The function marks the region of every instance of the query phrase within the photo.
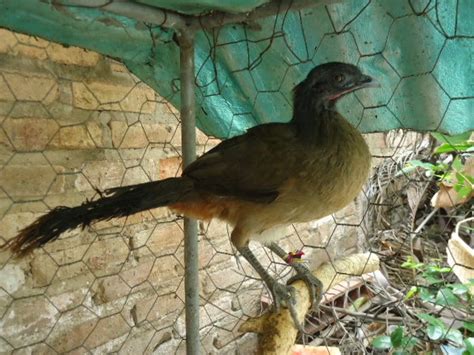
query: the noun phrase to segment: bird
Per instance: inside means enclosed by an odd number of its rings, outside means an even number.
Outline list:
[[[357,196],[368,177],[371,157],[368,146],[360,132],[337,111],[336,104],[341,97],[360,89],[377,86],[376,80],[365,74],[355,65],[339,62],[330,62],[315,66],[293,90],[293,114],[288,122],[261,124],[247,130],[244,134],[224,140],[185,168],[181,176],[105,190],[99,198],[74,207],[58,206],[36,220],[3,245],[16,256],[23,256],[57,238],[65,231],[79,227],[84,228],[95,221],[127,216],[149,209],[166,206],[178,214],[202,220],[220,219],[226,221],[232,228],[230,239],[235,248],[252,266],[267,286],[272,295],[274,308],[279,311],[281,305],[288,307],[294,317],[294,290],[290,284],[297,279],[304,280],[308,285],[313,303],[319,303],[323,284],[301,263],[290,263],[296,273],[286,284],[282,284],[270,275],[249,247],[250,240],[260,242],[287,262],[292,259],[276,242],[285,235],[277,232],[290,224],[316,220],[340,210]]]

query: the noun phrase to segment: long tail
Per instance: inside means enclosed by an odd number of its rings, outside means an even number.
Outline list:
[[[150,209],[165,206],[182,200],[193,188],[193,183],[190,179],[184,178],[170,178],[164,180],[110,189],[105,191],[106,196],[94,201],[88,201],[77,207],[67,207],[61,206],[55,208],[35,221],[35,222],[21,230],[19,234],[1,247],[10,249],[17,256],[22,256],[43,245],[50,241],[57,239],[63,232],[80,226],[84,228],[94,221],[107,220],[117,217],[122,217]]]

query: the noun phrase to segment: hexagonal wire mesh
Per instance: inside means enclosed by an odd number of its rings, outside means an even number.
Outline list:
[[[7,65],[1,67],[0,127],[1,151],[1,237],[6,241],[20,229],[51,207],[81,203],[86,198],[95,198],[105,188],[158,179],[179,174],[179,115],[168,103],[171,97],[159,98],[118,63],[98,58],[94,54],[66,52],[59,46],[22,35],[4,32]],[[4,352],[149,353],[184,353],[184,317],[183,272],[184,267],[181,219],[159,208],[127,218],[97,223],[87,229],[72,231],[28,258],[13,261],[7,252],[1,252],[0,311],[0,347]],[[418,171],[408,174],[401,172],[407,160],[429,158],[432,145],[430,138],[402,131],[368,138],[375,150],[378,163],[375,173],[355,205],[323,221],[293,226],[281,244],[288,250],[303,250],[307,261],[315,267],[324,261],[332,263],[339,257],[356,250],[368,250],[381,256],[383,276],[354,277],[327,292],[320,314],[309,315],[306,325],[309,335],[302,337],[299,342],[339,347],[345,353],[363,353],[371,350],[373,336],[391,331],[392,324],[402,324],[409,335],[422,337],[421,322],[415,315],[421,311],[442,314],[449,327],[457,327],[467,314],[449,304],[441,308],[425,301],[404,299],[406,291],[420,280],[411,272],[403,272],[400,266],[410,254],[425,262],[446,258],[446,242],[455,222],[472,212],[463,205],[453,209],[432,211],[427,202],[436,188],[434,179]],[[292,59],[284,71],[296,70],[303,72],[317,63],[342,57],[363,67],[369,64],[381,70],[381,81],[384,91],[376,100],[367,92],[354,95],[341,103],[340,111],[362,123],[370,118],[391,117],[402,122],[405,116],[426,114],[416,104],[417,98],[402,96],[406,86],[436,86],[440,101],[430,114],[446,115],[471,101],[460,99],[469,95],[458,90],[438,67],[440,59],[449,60],[451,51],[473,37],[445,33],[439,21],[438,2],[427,1],[420,11],[418,3],[401,11],[381,2],[369,2],[345,23],[337,23],[329,10],[322,14],[328,27],[321,31],[320,39],[298,36],[307,45],[304,57],[293,55],[291,42],[284,30],[286,11],[278,16],[269,36],[249,35],[234,78],[254,84],[254,96],[248,97],[252,110],[236,108],[234,119],[253,117],[251,112],[270,96],[277,96],[291,106],[291,99],[280,92],[281,87],[296,84],[288,82],[286,74],[276,75],[273,82],[263,83],[252,77],[252,69],[271,57],[272,41],[285,41]],[[235,256],[225,224],[215,221],[200,224],[201,322],[202,346],[205,353],[250,353],[256,349],[255,336],[239,333],[238,328],[247,318],[259,314],[268,306],[269,297],[253,271]],[[434,35],[449,38],[442,47],[400,49],[405,57],[395,59],[399,50],[388,40],[406,26],[432,26]],[[361,34],[364,21],[380,5],[388,6],[386,17],[388,31],[377,35],[378,41],[365,41]],[[270,271],[285,280],[291,272],[290,268],[262,247],[255,245],[254,250]],[[222,89],[217,68],[214,78],[201,78],[197,67],[196,84],[203,97],[219,95]],[[209,58],[203,65],[212,65],[219,54],[219,30],[204,33],[209,42]],[[201,135],[198,144],[203,151],[217,142]],[[259,41],[268,44],[264,50],[254,53],[250,47]],[[70,71],[66,65],[82,67]],[[217,91],[207,89],[212,82]],[[419,56],[433,59],[422,62]],[[419,63],[406,68],[404,63]],[[14,64],[15,56],[24,58]]]

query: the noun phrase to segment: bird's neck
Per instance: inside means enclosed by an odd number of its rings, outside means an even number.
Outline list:
[[[302,140],[308,141],[308,143],[313,142],[320,144],[329,141],[332,135],[332,131],[337,128],[339,121],[333,117],[338,116],[334,106],[334,101],[328,101],[327,99],[311,97],[306,99],[304,97],[295,99],[293,117],[291,123],[296,126],[298,134]]]

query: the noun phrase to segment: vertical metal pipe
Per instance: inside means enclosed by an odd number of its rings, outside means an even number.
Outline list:
[[[194,32],[185,29],[179,32],[180,56],[181,117],[182,152],[184,168],[196,159],[196,135],[195,112],[194,69]],[[186,328],[186,354],[193,355],[199,354],[200,347],[199,326],[199,273],[198,250],[198,236],[197,221],[185,217],[184,222],[185,286],[185,306]]]

